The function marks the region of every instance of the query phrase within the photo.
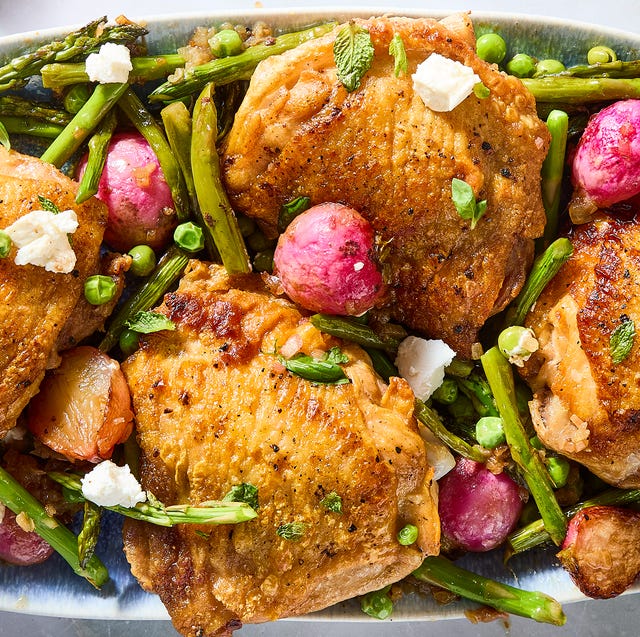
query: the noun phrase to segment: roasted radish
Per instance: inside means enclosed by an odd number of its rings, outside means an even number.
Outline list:
[[[12,511],[0,504],[0,559],[12,564],[24,566],[44,562],[52,553],[54,549],[36,533],[29,529],[29,519],[17,518]]]
[[[70,459],[97,462],[111,457],[115,445],[126,440],[132,429],[132,416],[129,391],[123,375],[117,362],[95,348],[84,346],[63,352],[60,366],[47,375],[41,385],[40,391],[31,402],[28,414],[28,428],[41,442]]]

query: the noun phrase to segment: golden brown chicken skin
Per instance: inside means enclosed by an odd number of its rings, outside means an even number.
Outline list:
[[[640,340],[636,334],[623,360],[615,362],[614,355],[622,356],[626,349],[612,343],[612,335],[617,328],[632,321],[637,332],[640,328],[640,218],[625,219],[600,214],[593,222],[576,227],[570,237],[574,248],[573,255],[544,291],[526,321],[538,337],[540,348],[524,367],[524,373],[534,392],[531,408],[535,427],[539,437],[546,446],[580,462],[608,483],[623,487],[640,488]]]
[[[258,518],[235,526],[179,526],[168,530],[130,521],[125,528],[125,550],[133,572],[144,588],[159,594],[180,633],[195,636],[227,634],[242,625],[310,612],[401,579],[417,567],[425,556],[439,551],[439,523],[425,451],[413,414],[414,396],[405,381],[395,377],[387,388],[373,371],[363,350],[319,333],[290,301],[271,295],[258,275],[229,277],[221,267],[194,262],[175,293],[168,294],[158,310],[170,317],[177,329],[146,336],[139,351],[122,364],[132,392],[140,448],[142,485],[166,503],[198,503],[222,498],[235,484],[249,483],[258,488]],[[339,385],[316,384],[288,372],[274,352],[321,352],[338,345],[350,359],[344,370],[351,382]],[[420,529],[416,545],[400,546],[395,535],[408,522]],[[278,536],[279,526],[301,522],[304,532],[297,541]],[[321,502],[332,491],[341,497],[342,513],[328,510]]]
[[[457,16],[444,23],[429,19],[379,18],[356,22],[369,30],[375,51],[373,63],[357,90],[348,94],[337,78],[332,45],[338,30],[259,64],[223,150],[224,177],[233,205],[258,221],[268,234],[275,237],[280,206],[299,196],[309,196],[312,204],[332,201],[347,204],[362,213],[372,224],[388,251],[385,263],[391,291],[388,306],[394,319],[431,337],[442,338],[459,353],[468,356],[480,328],[488,317],[505,307],[520,289],[533,253],[533,239],[543,233],[544,217],[540,193],[540,168],[547,149],[548,132],[536,114],[534,99],[518,79],[506,75],[476,57],[472,25],[466,16]],[[483,100],[472,94],[450,112],[435,112],[426,107],[414,89],[411,74],[433,51],[472,68],[491,93]],[[450,194],[453,177],[470,183],[477,199],[488,201],[487,212],[474,229],[458,215]],[[402,37],[408,58],[408,73],[396,76],[388,44],[395,33]]]
[[[97,272],[100,246],[106,221],[106,206],[94,198],[77,206],[75,198],[78,185],[51,165],[32,157],[9,151],[0,146],[0,228],[5,228],[30,211],[43,209],[37,196],[47,197],[62,210],[73,209],[77,214],[79,227],[73,235],[72,244],[77,260],[74,270],[67,274],[49,272],[40,266],[14,264],[15,246],[7,257],[0,260],[0,437],[14,426],[17,418],[38,388],[51,359],[56,353],[56,342],[64,325],[82,294],[84,282],[89,274]]]

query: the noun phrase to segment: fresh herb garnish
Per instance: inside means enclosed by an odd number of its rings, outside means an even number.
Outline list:
[[[9,136],[7,131],[4,125],[0,121],[0,144],[8,150],[12,149]]]
[[[487,207],[487,200],[476,201],[475,195],[471,186],[464,181],[453,177],[451,186],[452,194],[452,200],[460,217],[466,220],[471,219],[470,229],[474,229],[479,219],[485,214]]]
[[[292,221],[296,217],[309,208],[311,200],[306,196],[300,196],[284,204],[280,210],[277,224],[279,233],[283,233]]]
[[[276,534],[286,540],[293,541],[297,541],[301,539],[306,531],[306,524],[299,522],[293,522],[280,525],[276,530]]]
[[[350,382],[343,369],[340,365],[348,362],[348,358],[338,347],[334,347],[321,358],[314,358],[308,355],[300,353],[288,359],[279,355],[279,360],[286,368],[290,372],[312,382],[326,384],[344,384]]]
[[[473,90],[475,96],[480,99],[487,99],[490,95],[490,89],[485,85],[481,82],[479,82],[474,85]]]
[[[229,492],[224,496],[223,501],[243,502],[247,504],[257,511],[259,506],[258,497],[258,488],[249,483],[242,483],[237,485],[232,486]]]
[[[374,55],[374,49],[369,32],[364,28],[357,25],[352,21],[343,26],[336,36],[333,49],[338,78],[348,92],[354,92],[359,86],[362,79],[371,66]]]
[[[342,499],[340,495],[334,491],[329,492],[320,502],[321,505],[328,510],[335,513],[342,514]]]
[[[38,195],[38,199],[41,206],[42,206],[42,210],[50,212],[54,214],[59,214],[60,210],[54,202],[47,198],[41,195]]]
[[[610,351],[613,363],[617,365],[626,359],[630,353],[633,346],[635,335],[635,325],[633,320],[626,318],[616,328],[612,333],[610,337]]]
[[[148,311],[140,311],[134,315],[131,319],[125,322],[125,326],[132,331],[140,333],[148,334],[164,330],[175,330],[177,326],[167,317],[160,313]]]
[[[397,78],[401,73],[406,75],[408,71],[408,62],[403,40],[400,35],[396,33],[391,40],[389,46],[389,53],[394,59],[394,73]]]

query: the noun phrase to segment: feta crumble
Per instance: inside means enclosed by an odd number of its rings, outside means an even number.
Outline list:
[[[109,460],[100,463],[81,479],[83,497],[100,506],[113,506],[134,507],[137,503],[146,501],[147,497],[141,486],[133,475],[128,465],[119,466]]]
[[[425,61],[418,65],[416,73],[412,75],[414,89],[427,107],[434,111],[441,112],[447,112],[452,110],[471,94],[475,85],[481,81],[479,77],[472,69],[457,61],[452,60],[433,52]]]
[[[76,256],[71,246],[67,235],[75,232],[79,226],[75,211],[66,210],[56,214],[52,212],[43,210],[34,210],[21,217],[4,230],[18,248],[15,260],[16,265],[33,265],[43,267],[48,271],[58,273],[70,273],[76,265]]]
[[[90,81],[102,84],[113,83],[126,83],[129,78],[129,72],[133,69],[129,49],[122,44],[106,43],[100,47],[99,52],[89,55],[86,61],[86,70]]]
[[[409,336],[400,343],[395,363],[401,376],[408,382],[416,397],[423,401],[428,399],[432,394],[443,382],[445,373],[445,367],[450,364],[455,356],[455,352],[445,343],[441,339],[429,340],[413,336]]]

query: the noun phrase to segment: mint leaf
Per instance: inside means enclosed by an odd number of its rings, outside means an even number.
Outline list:
[[[42,206],[42,210],[50,212],[54,214],[59,214],[60,210],[54,202],[47,198],[41,195],[38,195],[38,199],[41,206]]]
[[[400,35],[396,33],[390,41],[389,50],[389,54],[394,57],[394,73],[397,78],[401,73],[406,75],[408,71],[408,62],[406,52],[403,41]]]
[[[635,325],[633,320],[626,318],[612,333],[610,337],[610,351],[613,363],[617,365],[626,359],[630,353],[633,346],[635,335]]]
[[[335,513],[342,514],[342,498],[334,491],[329,492],[320,502],[321,505],[328,510]]]
[[[4,125],[0,121],[0,144],[6,148],[7,150],[11,150],[11,145],[9,136],[7,131]]]
[[[238,502],[242,502],[247,504],[252,508],[257,511],[259,506],[258,499],[258,488],[249,483],[241,483],[232,487],[228,493],[224,496],[223,501]]]
[[[135,332],[148,334],[164,330],[175,330],[176,326],[169,318],[162,314],[156,312],[140,311],[133,318],[126,321],[124,326]]]
[[[338,78],[348,92],[354,92],[360,85],[361,80],[371,66],[374,55],[374,49],[369,32],[362,27],[357,25],[352,21],[343,26],[336,36],[333,49]]]
[[[300,196],[285,204],[281,207],[277,223],[279,232],[283,233],[294,218],[309,208],[311,200],[306,196]]]
[[[292,522],[280,525],[276,531],[276,534],[286,540],[297,541],[302,538],[306,530],[306,525],[301,522]]]
[[[466,220],[471,220],[470,229],[474,229],[478,221],[486,212],[487,204],[486,200],[476,202],[475,196],[472,187],[462,180],[453,177],[451,186],[452,192],[452,200],[460,217]]]

